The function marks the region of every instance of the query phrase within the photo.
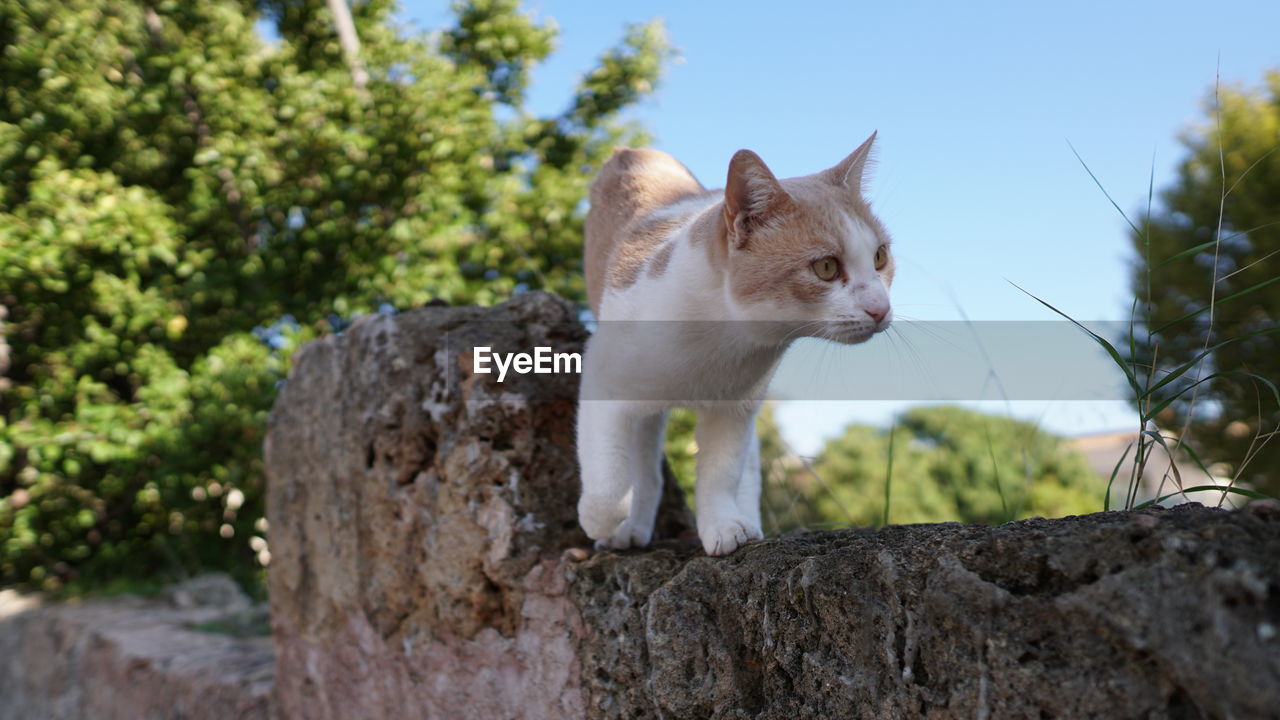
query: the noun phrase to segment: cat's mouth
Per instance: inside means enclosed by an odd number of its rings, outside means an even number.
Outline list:
[[[837,318],[827,322],[818,336],[822,338],[843,344],[857,344],[867,341],[873,336],[889,327],[890,321],[875,322],[871,320],[843,319]]]

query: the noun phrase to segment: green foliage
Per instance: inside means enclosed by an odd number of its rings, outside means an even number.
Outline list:
[[[769,536],[800,528],[876,526],[889,523],[959,522],[994,523],[1034,516],[1057,517],[1099,510],[1104,483],[1089,469],[1085,458],[1059,438],[1044,432],[1029,423],[948,406],[915,408],[898,417],[891,431],[852,424],[841,437],[829,441],[813,462],[795,455],[784,442],[770,406],[765,405],[757,419],[763,481],[761,505],[764,529]],[[694,437],[696,415],[689,410],[672,411],[667,429],[666,455],[692,508],[697,446]]]
[[[1184,436],[1198,459],[1271,495],[1280,494],[1280,444],[1266,436],[1280,428],[1280,403],[1273,384],[1280,380],[1280,347],[1274,332],[1280,312],[1280,264],[1280,153],[1276,153],[1280,113],[1280,72],[1271,72],[1261,92],[1224,87],[1207,109],[1205,122],[1182,139],[1189,154],[1180,166],[1177,181],[1162,194],[1162,207],[1155,216],[1137,226],[1130,236],[1137,256],[1132,273],[1133,293],[1145,302],[1137,306],[1137,342],[1129,355],[1141,369],[1155,364],[1154,382],[1183,370],[1139,405],[1165,429],[1179,434],[1190,420],[1191,434]],[[1209,348],[1203,363],[1194,362]],[[1193,388],[1197,378],[1211,378]]]
[[[811,471],[799,467],[790,473],[791,485],[801,498],[782,519],[782,528],[883,524],[886,512],[886,476],[892,431],[892,459],[888,519],[891,523],[954,522],[997,523],[1036,515],[1053,517],[1090,512],[1098,508],[1102,482],[1088,469],[1085,459],[1054,436],[1029,423],[948,406],[911,409],[898,418],[891,431],[860,425],[850,426],[841,437],[829,441]]]
[[[373,0],[352,5],[369,81],[363,92],[355,88],[324,0],[158,0],[0,0],[0,298],[11,362],[0,382],[0,584],[94,588],[133,579],[221,568],[250,583],[259,575],[263,550],[261,442],[267,413],[293,347],[357,314],[440,299],[489,304],[527,287],[581,299],[581,204],[590,174],[617,143],[645,140],[617,117],[656,83],[666,48],[659,25],[636,26],[590,70],[560,116],[534,118],[522,108],[529,73],[552,50],[555,29],[532,22],[511,0],[477,0],[456,5],[458,23],[435,38],[410,36],[391,23],[392,2]],[[280,38],[265,42],[253,29],[260,17],[273,22]]]
[[[696,415],[692,410],[677,408],[669,412],[664,450],[668,462],[686,496],[689,506],[693,508],[693,494],[696,481],[696,463],[697,445],[695,437]]]

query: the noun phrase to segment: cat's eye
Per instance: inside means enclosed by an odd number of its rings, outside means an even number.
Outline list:
[[[830,281],[836,278],[839,272],[839,262],[833,257],[827,257],[816,261],[811,264],[811,268],[817,277],[824,281]]]
[[[887,263],[888,259],[888,255],[887,246],[881,245],[877,250],[874,259],[874,264],[877,271],[883,270]]]

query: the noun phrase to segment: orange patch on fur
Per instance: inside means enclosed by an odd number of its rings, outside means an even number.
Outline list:
[[[617,289],[628,287],[637,280],[644,265],[670,235],[684,223],[683,217],[664,218],[643,218],[628,225],[619,235],[609,259],[606,280],[608,286]]]
[[[654,278],[659,277],[664,273],[669,263],[675,248],[675,242],[668,242],[658,249],[650,261],[648,272],[649,276]]]
[[[602,168],[591,188],[591,207],[585,222],[585,267],[589,302],[593,312],[598,313],[606,285],[627,284],[634,281],[644,262],[656,247],[651,228],[634,237],[633,232],[642,228],[635,222],[667,205],[703,192],[702,186],[684,166],[668,154],[658,151],[619,148]],[[625,266],[615,271],[614,264]]]
[[[719,269],[724,268],[727,262],[727,228],[724,217],[724,206],[722,201],[702,212],[694,221],[689,234],[691,244],[695,246],[704,245],[709,264],[713,267]]]

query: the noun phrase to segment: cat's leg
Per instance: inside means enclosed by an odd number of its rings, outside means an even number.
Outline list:
[[[608,400],[579,400],[577,435],[579,463],[582,475],[583,490],[578,506],[580,524],[590,537],[609,547],[624,547],[647,544],[651,536],[661,491],[661,449],[664,414],[651,407],[632,402]]]
[[[740,512],[751,521],[750,529],[754,531],[754,536],[762,537],[761,511],[760,507],[762,480],[759,439],[754,413],[747,427],[747,448],[744,461],[744,470],[737,489],[737,504]]]
[[[596,543],[598,548],[621,549],[647,546],[651,541],[662,491],[662,481],[663,441],[666,417],[666,413],[638,415],[632,418],[628,432],[634,443],[631,447],[626,465],[630,477],[631,499],[628,517],[611,536]]]
[[[754,431],[753,414],[736,407],[708,407],[700,411],[696,434],[699,449],[697,461],[697,483],[695,491],[696,520],[699,536],[707,553],[714,556],[729,554],[750,539],[762,539],[758,521],[740,510],[738,493],[746,466],[745,457],[750,443],[748,430]]]
[[[589,537],[595,540],[609,538],[628,517],[631,497],[631,485],[627,462],[628,427],[626,402],[580,399],[577,416],[576,438],[582,489],[578,505],[579,522]]]

